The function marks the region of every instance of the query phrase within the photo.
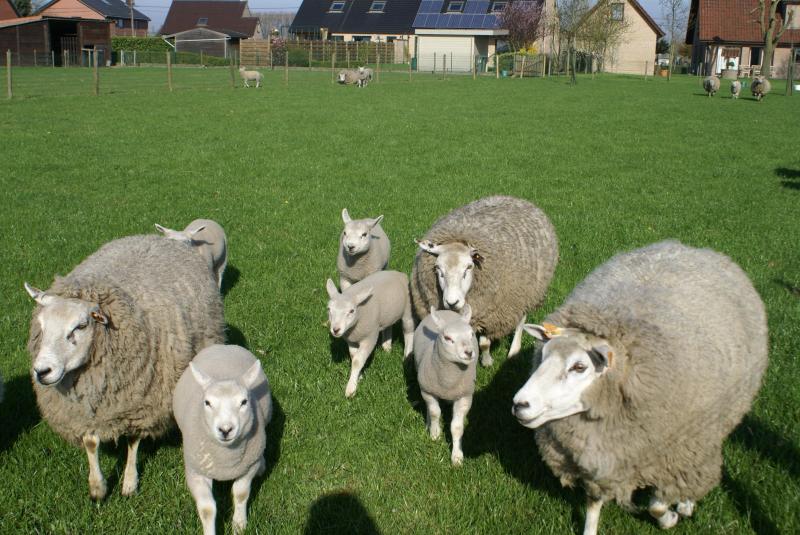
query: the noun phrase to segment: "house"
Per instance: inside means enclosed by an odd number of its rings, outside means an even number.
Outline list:
[[[17,18],[20,16],[14,4],[11,0],[0,0],[0,21],[5,20]]]
[[[262,39],[261,27],[258,17],[252,16],[246,1],[206,0],[173,0],[160,33],[163,37],[172,41],[176,51],[200,53],[221,57],[229,57],[230,52],[238,50],[240,41],[244,39]]]
[[[129,36],[146,37],[148,32],[148,26],[150,19],[142,13],[121,0],[52,0],[37,10],[35,14],[50,18],[72,18],[77,17],[89,20],[103,20],[109,22],[111,26],[111,36]],[[130,25],[133,18],[133,31]]]
[[[89,52],[96,52],[99,65],[106,64],[110,58],[111,42],[111,26],[106,20],[88,19],[77,17],[66,18],[36,15],[27,17],[0,20],[0,49],[12,51],[12,61],[18,65],[89,65]]]
[[[686,43],[692,45],[692,69],[698,73],[707,73],[712,70],[716,75],[729,66],[739,71],[739,76],[748,76],[761,70],[764,39],[758,21],[758,0],[727,0],[723,2],[712,0],[692,0],[690,9],[689,24],[686,36]],[[784,0],[778,8],[776,28],[782,28],[783,22],[790,15],[789,26],[783,34],[773,53],[773,70],[770,77],[786,77],[791,53],[791,45],[800,43],[800,0],[788,1]],[[794,62],[800,62],[800,57],[795,57]],[[765,7],[769,9],[769,1]]]

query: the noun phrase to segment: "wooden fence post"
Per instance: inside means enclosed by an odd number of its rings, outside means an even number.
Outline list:
[[[376,81],[379,82],[380,80],[380,66],[381,62],[380,53],[380,43],[379,41],[376,45]]]
[[[171,55],[170,51],[166,51],[166,58],[168,85],[169,91],[171,92],[173,91],[172,74],[172,70]]]
[[[54,55],[54,51],[51,50],[51,59],[52,67],[55,68],[55,62]]]
[[[232,56],[229,67],[231,80],[231,88],[234,89],[236,88],[235,67],[235,58],[233,57]],[[235,55],[235,50],[234,52],[234,57]]]
[[[350,67],[350,55],[349,51],[350,45],[349,47],[349,42],[345,42],[346,54],[346,62],[347,68],[349,71]]]
[[[499,79],[500,76],[499,71],[499,60],[498,55],[496,49],[495,52],[495,65],[496,79]]]
[[[405,50],[406,60],[408,64],[408,70],[409,82],[413,81],[412,80],[412,62],[410,54],[410,48],[408,42],[405,45]]]
[[[520,78],[523,78],[525,73],[525,67],[526,59],[527,55],[525,54],[522,55],[521,69],[520,74]]]
[[[7,50],[6,59],[7,81],[7,98],[11,99],[13,95],[12,88],[12,53],[10,49]]]
[[[308,63],[309,71],[313,70],[312,69],[312,65],[313,47],[313,41],[309,41],[309,58]]]
[[[289,56],[288,47],[288,41],[285,45],[284,64],[284,82],[287,87],[288,87],[288,54]]]
[[[331,55],[331,69],[332,83],[336,84],[335,83],[335,62],[336,54],[335,50],[334,50]]]
[[[35,48],[33,52],[34,60],[34,66],[36,67],[38,66],[37,55],[37,51]]]
[[[436,70],[436,52],[434,52],[433,59],[433,73],[435,76]]]
[[[443,65],[442,67],[443,79],[446,79],[447,75],[447,53],[443,54]]]
[[[99,89],[100,85],[99,76],[99,71],[98,50],[96,49],[92,51],[93,59],[93,71],[94,87],[93,91],[95,96],[99,96]]]
[[[133,54],[133,66],[136,67],[137,65],[137,51],[138,50],[134,49]]]
[[[204,63],[204,53],[202,49],[201,48],[200,55],[200,65],[203,65]]]
[[[474,37],[471,43],[471,63],[472,61],[471,68],[472,76],[473,80],[476,80],[477,72],[475,52],[475,48]]]

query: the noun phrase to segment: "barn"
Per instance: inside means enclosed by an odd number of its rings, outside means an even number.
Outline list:
[[[94,20],[79,18],[52,17],[40,15],[26,17],[0,20],[0,50],[12,52],[12,62],[17,65],[88,65],[90,53],[96,52],[99,64],[104,65],[110,59],[111,43],[111,32],[109,23],[104,20]]]

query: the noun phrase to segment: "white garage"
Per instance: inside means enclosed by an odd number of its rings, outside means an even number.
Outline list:
[[[471,72],[472,64],[474,56],[486,56],[494,53],[496,35],[500,36],[506,34],[506,30],[474,30],[416,29],[417,69],[422,72],[435,70],[440,73],[446,60],[447,71],[460,72]]]

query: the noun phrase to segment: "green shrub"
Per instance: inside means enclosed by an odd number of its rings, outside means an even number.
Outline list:
[[[121,50],[128,51],[164,51],[171,48],[163,39],[156,37],[118,37],[111,37],[111,49],[117,51]]]

